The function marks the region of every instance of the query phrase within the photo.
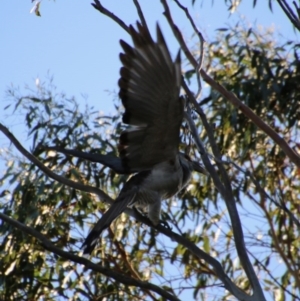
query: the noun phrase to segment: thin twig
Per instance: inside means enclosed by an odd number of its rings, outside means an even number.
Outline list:
[[[231,210],[230,214],[232,221],[232,227],[237,226],[238,230],[234,231],[235,235],[235,239],[239,241],[235,243],[240,245],[241,247],[237,248],[241,258],[245,258],[246,263],[244,267],[254,289],[254,297],[260,295],[258,300],[265,300],[260,286],[252,266],[247,255],[246,249],[244,244],[243,233],[241,230],[241,226],[236,207],[233,199],[228,196],[225,191],[229,190],[231,193],[231,188],[230,183],[226,174],[224,176],[224,168],[221,168],[221,172],[223,175],[226,187],[230,187],[228,189],[224,190],[223,184],[219,181],[218,185],[222,191],[222,195],[224,196],[227,201],[227,206]],[[232,290],[232,287],[227,288],[227,284],[226,280],[227,276],[220,278],[223,282],[228,290],[239,299],[246,300],[245,298],[250,298],[249,300],[253,299],[234,285],[235,290]],[[179,33],[182,39],[181,33],[173,22],[171,22],[173,31],[176,37]],[[205,150],[203,149],[201,153],[201,157],[203,154],[203,159],[207,161],[209,157],[205,158]],[[166,10],[168,10],[167,4],[165,0],[161,0]],[[195,63],[195,68],[197,67],[197,63],[191,54],[190,54],[193,59]],[[108,16],[114,20],[115,20],[115,16],[113,19],[110,14],[104,13]],[[207,167],[212,164],[206,162]],[[186,45],[187,53],[190,53]],[[216,147],[215,153],[219,153]],[[216,158],[221,159],[220,154]],[[169,11],[168,16],[171,17],[170,13]],[[205,256],[209,256],[209,255],[205,253]],[[233,219],[236,215],[238,217]],[[235,294],[236,292],[239,296],[239,297]],[[213,172],[215,172],[212,166]],[[229,284],[232,284],[231,280]],[[196,101],[196,105],[198,105]]]
[[[193,254],[200,259],[205,260],[208,264],[212,265],[217,276],[224,284],[227,290],[231,292],[235,296],[240,296],[240,299],[250,301],[249,296],[239,289],[230,279],[226,274],[223,269],[220,263],[215,259],[200,249],[193,243],[187,239],[180,235],[166,228],[162,225],[154,226],[149,219],[143,216],[136,211],[129,208],[126,208],[125,212],[136,219],[140,222],[145,224],[150,227],[153,227],[159,232],[167,236],[171,239],[179,244],[181,244],[189,250]],[[0,129],[23,155],[30,161],[37,166],[47,175],[51,178],[61,183],[73,188],[84,191],[88,192],[93,193],[101,197],[105,201],[111,204],[113,203],[113,200],[102,191],[101,190],[91,186],[81,184],[64,178],[54,173],[36,158],[25,149],[8,129],[0,123]]]
[[[263,269],[276,284],[279,287],[288,294],[294,298],[293,300],[300,300],[300,297],[294,294],[289,290],[288,290],[286,286],[281,283],[276,279],[269,270],[255,255],[250,252],[249,252],[250,254],[255,260]]]
[[[204,48],[205,40],[202,34],[198,29],[194,21],[189,12],[188,8],[182,5],[178,0],[174,0],[174,1],[185,13],[194,31],[197,35],[199,39],[200,51],[198,63],[196,70],[196,75],[198,87],[198,90],[195,96],[196,100],[197,100],[201,97],[202,87],[200,75],[201,75],[201,70],[203,65],[204,53]]]
[[[146,21],[142,10],[138,1],[139,0],[133,0],[135,6],[137,10],[141,23],[145,29],[146,27],[147,29],[148,33],[149,31],[149,29],[148,29]]]
[[[298,18],[300,22],[300,8],[297,4],[296,1],[293,1],[293,5],[294,5],[297,12]]]
[[[90,269],[96,272],[99,272],[108,277],[112,278],[118,282],[122,283],[127,286],[130,285],[142,288],[143,289],[152,291],[167,299],[167,300],[180,301],[180,299],[158,286],[148,282],[139,280],[120,273],[118,273],[112,270],[93,263],[89,260],[83,257],[75,255],[69,252],[64,251],[56,246],[42,234],[31,227],[29,227],[17,221],[2,213],[0,213],[0,218],[4,221],[25,233],[26,233],[34,237],[40,241],[45,249],[63,258],[70,260],[79,264],[83,264],[86,268]]]
[[[254,293],[253,297],[257,298],[257,300],[265,300],[263,292],[258,279],[249,258],[245,244],[243,231],[240,219],[230,184],[229,188],[226,182],[230,181],[223,165],[217,160],[216,162],[222,174],[223,182],[226,181],[224,186],[221,182],[217,174],[206,155],[202,145],[198,143],[199,139],[195,125],[192,119],[187,114],[188,121],[193,137],[201,155],[205,167],[211,175],[215,185],[221,194],[226,204],[230,218],[236,247],[242,265],[251,284]],[[182,84],[186,92],[191,99],[191,102],[196,106],[196,110],[199,110],[201,119],[204,126],[207,131],[211,132],[212,130],[206,119],[206,118],[189,89],[183,79]],[[220,158],[219,152],[216,145],[214,146],[215,142],[214,137],[209,137],[210,145],[211,143],[214,154],[217,158]]]
[[[59,175],[53,172],[34,156],[25,149],[21,144],[14,136],[5,126],[0,123],[0,130],[26,158],[30,161],[35,165],[48,176],[53,179],[63,184],[75,189],[98,195],[100,199],[109,204],[113,204],[114,200],[105,193],[101,190],[95,187],[87,185],[82,184],[78,182],[73,181]],[[134,210],[128,208],[125,212],[131,216],[139,220],[141,215]]]
[[[94,0],[94,3],[91,3],[92,6],[101,13],[107,16],[112,19],[121,27],[126,31],[129,33],[129,28],[123,21],[110,11],[105,8],[100,2],[99,0]]]
[[[245,176],[249,177],[255,186],[258,192],[268,199],[277,207],[279,208],[289,215],[289,216],[300,230],[300,223],[292,212],[286,207],[284,203],[282,204],[276,201],[264,190],[256,179],[254,175],[250,171],[243,168],[233,161],[231,158],[227,157],[224,161],[223,159],[221,163],[233,165],[236,169],[243,173]]]
[[[167,236],[172,240],[184,245],[188,250],[198,258],[203,260],[207,263],[212,266],[214,271],[216,275],[223,283],[225,288],[233,295],[239,300],[249,301],[253,301],[252,297],[247,294],[242,290],[233,282],[232,282],[223,269],[220,263],[214,258],[202,250],[198,248],[195,244],[188,240],[184,238],[184,236],[178,234],[173,232],[166,228],[160,225],[160,231]]]
[[[280,244],[278,235],[277,235],[274,227],[274,223],[272,222],[272,218],[270,215],[269,210],[255,200],[253,196],[249,194],[247,194],[248,197],[260,207],[263,211],[268,222],[270,231],[272,239],[273,248],[277,251],[280,257],[283,261],[289,272],[293,277],[295,279],[296,287],[300,288],[300,280],[298,276],[299,270],[298,268],[294,269],[290,263],[289,261],[291,260],[287,254],[285,254],[283,246]],[[296,266],[295,263],[294,266]]]
[[[228,100],[237,108],[241,110],[244,115],[248,117],[251,121],[271,138],[282,150],[290,159],[290,160],[300,168],[300,157],[288,144],[283,138],[268,125],[247,106],[239,99],[238,99],[234,93],[228,91],[225,87],[213,80],[202,68],[200,72],[204,81],[206,81],[212,88],[216,90]],[[192,54],[189,50],[183,38],[181,33],[178,28],[173,21],[169,8],[165,0],[161,0],[165,10],[164,14],[172,30],[187,58],[190,62],[193,67],[197,68],[198,64]]]
[[[286,206],[284,202],[281,204],[273,199],[261,186],[259,182],[260,181],[257,181],[253,174],[248,171],[249,170],[244,170],[231,160],[230,159],[230,163],[234,165],[237,168],[244,172],[247,177],[248,175],[254,184],[258,192],[264,196],[264,197],[269,199],[271,203],[275,204],[275,206],[279,208],[289,215],[289,216],[298,228],[300,231],[300,223],[298,219],[295,216]],[[252,161],[251,159],[250,162],[252,170],[254,170],[254,169]]]
[[[193,105],[195,110],[198,114],[200,117],[204,127],[207,132],[210,144],[212,148],[213,153],[216,159],[216,162],[218,166],[222,176],[224,184],[224,189],[226,188],[225,187],[231,191],[231,184],[228,176],[226,170],[225,170],[221,160],[222,156],[219,150],[216,142],[214,136],[214,132],[211,126],[208,122],[204,113],[202,109],[197,102],[193,94],[190,90],[183,78],[182,79],[182,86],[184,89],[188,97]]]
[[[288,3],[287,4],[285,0],[277,0],[277,1],[281,8],[284,12],[288,18],[295,27],[296,28],[300,31],[300,23],[299,16],[296,16],[292,9],[290,7]],[[297,8],[295,2],[294,3],[294,4],[297,10]]]

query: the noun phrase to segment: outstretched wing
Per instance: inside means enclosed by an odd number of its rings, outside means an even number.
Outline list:
[[[141,170],[150,169],[156,164],[169,160],[173,160],[178,152],[179,138],[179,132],[183,117],[183,102],[179,96],[181,80],[181,69],[180,52],[173,62],[159,26],[157,24],[157,42],[153,41],[147,28],[138,23],[136,31],[131,25],[130,30],[133,41],[135,47],[132,47],[122,40],[120,42],[124,52],[119,55],[123,66],[120,71],[121,77],[119,81],[120,90],[119,95],[125,108],[125,112],[123,116],[123,122],[133,126],[121,133],[119,146],[120,156],[125,167],[130,170],[138,168]]]

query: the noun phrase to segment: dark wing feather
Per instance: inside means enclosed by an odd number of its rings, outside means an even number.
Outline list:
[[[119,95],[125,108],[125,112],[123,116],[123,122],[134,127],[122,132],[120,139],[120,145],[119,149],[121,158],[127,168],[134,169],[138,167],[141,169],[148,169],[161,162],[168,160],[172,160],[178,152],[180,126],[182,122],[183,114],[183,103],[179,97],[181,78],[181,67],[179,52],[174,62],[173,62],[162,34],[158,25],[157,28],[157,42],[153,41],[147,29],[138,23],[138,31],[131,26],[130,31],[133,40],[134,48],[123,41],[119,41],[125,53],[120,54],[120,58],[123,65],[120,72],[121,76],[119,82],[120,90]]]
[[[103,215],[98,221],[83,243],[82,247],[84,251],[84,254],[90,254],[95,247],[103,230],[110,226],[114,219],[118,217],[127,207],[127,206],[133,202],[137,194],[133,192],[126,192],[128,193],[121,194],[111,206]]]
[[[132,205],[136,202],[141,184],[147,176],[149,176],[150,171],[143,171],[134,176],[127,182],[126,182],[119,195],[115,201],[108,210],[104,213],[100,219],[96,224],[85,240],[82,246],[83,250],[84,250],[84,254],[90,254],[94,249],[103,230],[110,226],[114,219],[116,219],[127,207]]]

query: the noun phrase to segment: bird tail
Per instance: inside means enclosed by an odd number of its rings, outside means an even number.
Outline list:
[[[107,228],[112,222],[116,218],[124,211],[127,207],[135,202],[136,194],[128,193],[129,194],[124,194],[119,196],[107,211],[103,215],[91,231],[85,240],[82,246],[84,254],[90,254],[94,249],[103,230]]]

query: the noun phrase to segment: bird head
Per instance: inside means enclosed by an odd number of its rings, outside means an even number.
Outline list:
[[[208,173],[204,167],[199,162],[191,160],[191,159],[188,154],[183,153],[179,153],[179,157],[181,164],[182,165],[186,167],[190,172],[195,171],[196,171],[203,174],[208,175]]]

